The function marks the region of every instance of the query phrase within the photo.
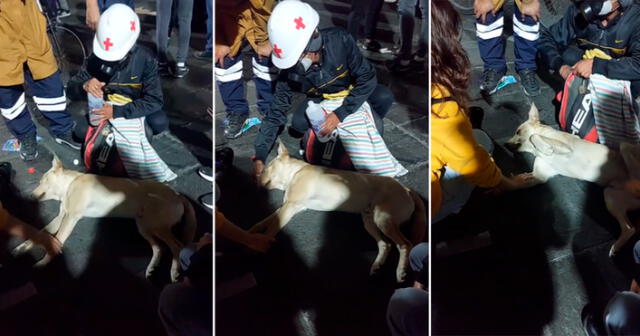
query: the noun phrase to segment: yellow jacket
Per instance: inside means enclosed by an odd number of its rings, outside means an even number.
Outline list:
[[[237,55],[245,37],[255,51],[259,46],[269,43],[267,31],[267,22],[275,4],[275,0],[252,0],[248,1],[234,0],[216,1],[216,44],[229,46],[231,50],[230,53],[231,58]]]
[[[431,194],[432,216],[437,215],[442,199],[440,180],[445,166],[458,172],[469,182],[479,187],[490,188],[498,185],[502,177],[502,173],[485,149],[478,145],[473,136],[471,124],[468,118],[454,101],[450,101],[442,103],[433,104],[430,118],[431,128],[431,146],[430,150],[431,176]],[[436,85],[432,85],[432,98],[436,99],[450,96],[447,91]]]
[[[23,64],[26,62],[31,73],[35,80],[46,78],[53,74],[58,69],[46,31],[46,21],[35,0],[26,0],[24,4],[21,0],[0,0],[0,86],[8,86],[24,84]]]

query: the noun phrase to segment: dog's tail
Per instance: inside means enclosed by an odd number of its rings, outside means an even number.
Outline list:
[[[410,238],[411,242],[414,246],[421,242],[423,242],[425,238],[428,223],[427,222],[427,210],[421,197],[414,191],[410,189],[410,193],[414,203],[415,207],[414,212],[411,219],[411,229]]]
[[[194,240],[197,227],[196,215],[193,207],[190,201],[184,196],[180,195],[180,199],[183,205],[184,210],[181,223],[182,227],[180,228],[178,236],[182,242],[182,243],[186,245],[192,243]]]

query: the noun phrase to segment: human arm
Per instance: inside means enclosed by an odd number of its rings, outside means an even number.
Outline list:
[[[91,30],[96,31],[100,17],[100,11],[97,0],[86,0],[86,14],[85,23]]]
[[[540,27],[540,33],[538,41],[538,50],[544,62],[549,65],[549,68],[555,71],[560,71],[561,67],[565,65],[562,56],[563,52],[567,49],[570,44],[576,37],[575,17],[577,12],[575,6],[571,5],[566,11],[564,16],[559,19],[556,23],[547,28],[543,26]]]
[[[636,28],[629,39],[628,50],[625,56],[608,60],[601,58],[595,58],[591,60],[592,64],[591,72],[594,74],[600,74],[610,79],[627,80],[631,81],[640,79],[640,31]]]
[[[126,119],[132,119],[142,117],[156,112],[162,109],[163,105],[163,97],[162,90],[158,74],[158,68],[157,61],[150,57],[145,58],[145,66],[141,77],[142,93],[141,97],[132,101],[132,102],[122,106],[114,105],[113,108],[113,117],[116,118],[124,117]]]
[[[288,83],[288,71],[281,71],[276,80],[277,81],[272,103],[270,108],[260,125],[259,131],[255,143],[255,158],[260,161],[265,162],[267,157],[274,145],[277,137],[281,130],[287,124],[287,112],[291,104],[291,98],[293,94],[292,90]]]
[[[258,233],[250,233],[237,226],[230,221],[220,212],[216,209],[216,233],[230,240],[243,245],[255,251],[263,253],[267,252],[274,240],[274,238],[264,234]]]
[[[40,231],[24,222],[18,218],[10,214],[4,209],[0,208],[0,231],[5,231],[10,235],[25,240],[31,240],[36,244],[41,246],[46,250],[49,255],[54,256],[62,253],[62,244],[56,238],[45,231]]]

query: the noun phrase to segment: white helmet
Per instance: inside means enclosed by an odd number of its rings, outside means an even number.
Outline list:
[[[93,41],[93,53],[99,58],[104,61],[118,61],[124,58],[135,44],[140,33],[140,22],[138,16],[129,6],[122,4],[114,4],[109,7],[101,16],[98,24],[98,28]]]
[[[276,5],[268,21],[268,31],[269,39],[273,49],[271,58],[274,65],[281,69],[288,69],[296,64],[306,47],[311,37],[319,22],[319,15],[309,4],[296,0],[284,0]]]

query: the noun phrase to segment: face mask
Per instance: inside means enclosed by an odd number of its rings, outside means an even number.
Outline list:
[[[312,64],[312,60],[306,57],[304,57],[299,63],[301,64],[303,68],[305,73],[308,71]]]

